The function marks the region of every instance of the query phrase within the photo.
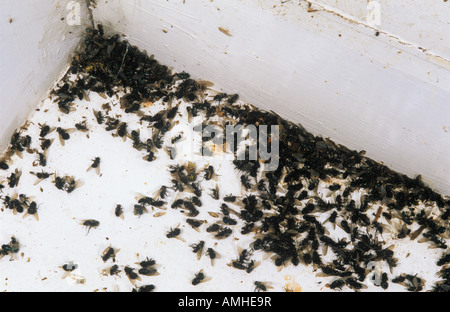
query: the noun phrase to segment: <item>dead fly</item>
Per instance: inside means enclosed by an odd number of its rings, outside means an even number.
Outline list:
[[[198,111],[196,107],[189,107],[191,106],[187,107],[186,108],[188,115],[188,123],[192,123],[193,118],[197,116],[198,115]]]
[[[4,160],[0,160],[0,168],[1,170],[5,170],[9,169],[9,167],[8,163]]]
[[[168,193],[168,187],[163,185],[160,189],[153,194],[155,198],[159,198],[164,199],[167,197]]]
[[[265,292],[269,290],[269,289],[273,289],[273,288],[270,283],[266,282],[255,281],[254,283],[255,287],[254,291],[257,292]]]
[[[187,180],[190,182],[192,182],[196,180],[197,178],[196,166],[195,163],[191,162],[187,162],[189,163],[184,167],[187,173]]]
[[[185,173],[185,167],[183,166],[177,165],[173,165],[169,167],[169,170],[173,178],[172,182],[173,182],[175,190],[183,191],[184,189],[183,185],[187,185],[189,182],[187,175]]]
[[[341,189],[341,185],[337,184],[333,184],[328,187],[329,190],[334,192],[339,190]]]
[[[3,198],[2,198],[4,206],[8,209],[15,211],[16,207],[21,207],[22,203],[17,198],[17,193],[15,193],[11,196],[6,196]]]
[[[408,228],[407,224],[401,221],[397,222],[396,222],[393,224],[395,229],[397,230],[397,237],[398,239],[402,239],[406,237],[411,234],[411,230]],[[415,237],[411,237],[411,240],[415,239]],[[395,221],[397,221],[396,219]]]
[[[166,115],[167,119],[171,120],[174,119],[178,111],[178,106],[175,106],[173,107],[168,110]]]
[[[162,147],[163,141],[163,134],[159,131],[155,131],[155,132],[152,136],[152,140],[154,148],[159,149],[163,148]]]
[[[151,162],[155,160],[156,159],[155,155],[153,151],[150,151],[147,155],[143,156],[142,159],[148,162]]]
[[[209,257],[211,261],[211,265],[214,266],[215,260],[221,257],[220,256],[213,248],[208,248],[205,254],[205,255]]]
[[[229,97],[227,100],[228,104],[232,104],[236,102],[238,100],[239,96],[238,94],[234,94],[230,96]]]
[[[90,171],[91,169],[95,169],[98,176],[99,174],[100,176],[100,161],[101,161],[100,157],[95,157],[92,161],[92,163],[90,167],[87,167],[89,168],[85,171]]]
[[[219,93],[215,95],[213,99],[215,100],[213,101],[217,101],[219,102],[228,97],[228,94],[224,93]]]
[[[107,117],[105,130],[107,131],[111,131],[118,128],[120,121],[117,119],[109,117]]]
[[[148,209],[146,208],[144,204],[135,204],[134,207],[134,215],[140,216],[144,214],[144,213],[148,213]]]
[[[44,139],[46,140],[42,140],[41,145],[41,149],[44,151],[46,151],[51,145],[53,143],[54,139]]]
[[[174,201],[171,206],[172,209],[176,209],[181,207],[182,205],[183,207],[184,201],[183,199],[178,199]]]
[[[252,187],[250,180],[248,175],[244,174],[245,175],[241,175],[240,179],[242,186],[244,194],[246,192],[244,191],[251,189]]]
[[[254,230],[255,226],[256,225],[252,222],[248,223],[246,223],[241,229],[241,234],[245,235],[249,233],[253,230]]]
[[[123,220],[123,207],[119,204],[118,204],[115,209],[115,216],[118,217],[122,218]]]
[[[416,275],[406,274],[402,274],[392,279],[392,283],[397,283],[403,285],[409,291],[414,292],[421,291],[426,281]]]
[[[31,142],[31,138],[29,135],[23,136],[18,132],[15,132],[12,136],[10,142],[10,152],[17,154],[20,158],[22,153],[25,149],[29,149]]]
[[[83,184],[79,181],[77,181],[72,177],[68,177],[66,181],[66,185],[65,189],[67,193],[71,193],[76,189],[82,185]]]
[[[63,264],[65,265],[61,266],[62,269],[67,272],[71,272],[75,270],[78,266],[78,265],[72,263],[74,262],[69,262],[68,264]]]
[[[137,130],[132,130],[129,136],[129,137],[133,142],[133,148],[134,148],[139,151],[140,151],[146,147],[146,144],[143,143],[140,138],[140,133],[139,129]]]
[[[114,275],[118,275],[121,271],[118,265],[114,264],[112,266],[102,270],[102,274],[105,275],[110,275],[110,276]]]
[[[166,237],[169,238],[176,238],[184,242],[185,240],[178,236],[181,234],[181,230],[179,228],[179,224],[178,226],[174,228],[169,228],[171,229],[167,232],[166,233]]]
[[[195,207],[193,203],[189,200],[184,200],[183,205],[184,203],[184,206],[189,212],[185,214],[189,217],[195,217],[200,213]]]
[[[137,287],[138,288],[133,288],[132,292],[152,292],[155,288],[156,287],[152,284],[147,284],[149,285],[145,285]]]
[[[232,261],[230,265],[234,268],[241,270],[245,270],[248,274],[249,273],[259,264],[253,260],[250,260],[251,254],[251,252],[246,249],[243,249],[243,250],[239,248],[239,257],[235,260]]]
[[[0,254],[0,259],[4,256],[13,254],[18,253],[18,252],[20,249],[20,245],[17,239],[13,236],[12,236],[9,243],[1,245]]]
[[[171,143],[174,144],[178,142],[182,137],[182,134],[179,134],[171,138]]]
[[[138,270],[138,273],[142,275],[149,276],[155,276],[159,275],[156,268],[152,266],[145,266],[147,267],[143,267]]]
[[[18,200],[20,204],[20,212],[18,208],[19,207],[16,207],[17,211],[21,213],[24,211],[24,208],[28,207],[30,204],[31,199],[32,201],[32,197],[28,197],[27,195],[23,194],[19,194],[18,196]],[[13,197],[14,199],[14,194]]]
[[[34,201],[32,201],[28,206],[26,212],[23,217],[24,218],[29,215],[35,216],[34,217],[38,222],[39,220],[39,218],[37,212],[37,203]]]
[[[212,193],[212,194],[209,195],[214,199],[217,200],[220,198],[219,187],[216,183],[216,187],[213,189],[211,189]]]
[[[65,146],[65,141],[66,141],[70,139],[70,133],[73,132],[74,129],[64,129],[60,127],[57,127],[56,131],[57,131],[59,135],[59,139],[62,146]]]
[[[203,241],[198,242],[200,243],[195,244],[191,244],[190,247],[191,247],[193,252],[197,254],[197,260],[200,260],[202,255],[205,242]]]
[[[38,156],[36,162],[33,163],[33,166],[37,166],[38,165],[44,167],[47,165],[47,161],[46,150],[42,151],[44,152],[38,152]]]
[[[60,177],[56,176],[54,182],[55,185],[57,189],[61,190],[65,190],[66,181],[64,177]]]
[[[16,187],[19,183],[19,182],[22,172],[17,169],[15,169],[15,171],[7,178],[9,187],[12,188]]]
[[[358,291],[362,289],[367,288],[367,286],[359,282],[355,279],[351,277],[346,279],[346,285],[351,288],[355,290],[356,291]]]
[[[316,208],[314,204],[310,203],[309,203],[301,210],[302,214],[307,214],[312,213],[315,209]]]
[[[135,285],[137,279],[139,282],[141,279],[137,273],[133,271],[136,269],[127,266],[126,265],[124,269],[125,273],[132,284]]]
[[[346,220],[342,220],[340,224],[340,226],[346,233],[351,234],[352,230],[351,230],[350,226]]]
[[[86,120],[83,121],[75,124],[75,128],[79,131],[83,132],[87,132],[89,129],[87,127]]]
[[[225,196],[223,199],[225,202],[229,202],[232,203],[236,201],[236,196],[230,194],[230,195]]]
[[[190,201],[195,205],[198,207],[201,207],[202,205],[202,203],[199,197],[195,196],[194,196],[190,198]]]
[[[166,210],[166,206],[165,208],[166,202],[162,200],[156,200],[152,198],[151,202],[148,204],[150,205],[157,208],[164,210]]]
[[[54,129],[49,126],[45,124],[41,125],[42,124],[39,124],[40,130],[40,134],[38,135],[42,138],[43,138],[48,134],[54,130]]]
[[[125,141],[127,137],[127,127],[128,125],[124,122],[122,122],[117,129],[116,135],[120,137]]]
[[[226,204],[224,203],[222,203],[220,209],[224,216],[230,216],[230,214],[232,214],[240,218],[241,218],[240,212],[239,214],[236,210],[235,210],[231,208]]]
[[[337,211],[335,210],[334,209],[332,213],[331,213],[329,218],[324,221],[327,222],[331,222],[333,225],[333,230],[335,227],[337,215]]]
[[[446,254],[444,253],[439,259],[436,264],[439,266],[443,266],[449,263],[450,263],[450,253],[446,253]]]
[[[110,246],[103,251],[101,257],[104,262],[109,261],[107,260],[112,259],[113,262],[117,261],[116,260],[115,258],[118,251],[119,253],[120,249],[115,249]]]
[[[219,239],[223,239],[226,238],[231,235],[232,231],[233,230],[227,227],[223,227],[216,233],[215,238]]]
[[[186,219],[186,223],[188,224],[194,229],[198,232],[199,232],[199,230],[198,228],[206,221],[194,219],[187,218],[189,219]]]
[[[233,219],[228,216],[224,216],[222,220],[225,224],[230,225],[236,225],[237,223],[237,221]]]
[[[213,166],[209,165],[204,171],[205,175],[204,174],[205,180],[209,180],[214,179],[212,180],[217,181],[217,175],[215,174]]]
[[[65,271],[64,276],[62,278],[64,279],[72,272],[79,267],[75,264],[72,262],[70,262],[61,266],[59,267]]]
[[[95,117],[98,124],[103,124],[105,119],[105,118],[102,112],[101,111],[97,111],[93,109],[93,112]]]
[[[55,176],[55,180],[53,181],[57,189],[65,191],[69,194],[82,185],[82,182],[78,181],[72,176],[62,176],[64,177]]]
[[[387,273],[383,272],[381,276],[381,286],[383,289],[387,289],[388,287],[388,278]]]
[[[90,219],[86,219],[88,220],[82,220],[81,224],[86,227],[88,228],[88,230],[86,235],[88,234],[91,228],[95,228],[95,229],[99,226],[100,222],[96,220]]]
[[[195,277],[194,278],[191,282],[194,286],[207,281],[211,280],[211,278],[204,275],[203,270],[201,270],[193,276]]]
[[[146,268],[153,266],[157,263],[156,262],[154,259],[146,257],[146,259],[138,263],[141,267]]]
[[[202,190],[199,184],[200,183],[193,183],[195,182],[188,184],[189,190],[189,191],[193,193],[195,196],[200,197],[201,197],[202,193]]]
[[[44,172],[45,171],[39,172],[34,172],[30,171],[30,174],[35,175],[37,178],[38,180],[33,184],[35,185],[39,184],[42,181],[50,177],[52,174]]]
[[[222,229],[221,225],[217,223],[213,223],[213,224],[209,226],[206,228],[206,232],[212,233],[220,231]]]
[[[135,198],[138,200],[138,204],[143,205],[143,206],[148,205],[159,208],[164,210],[167,208],[163,207],[166,203],[165,201],[159,200],[155,200],[154,198],[143,195],[138,193],[139,195],[139,196]]]
[[[345,284],[345,280],[341,279],[336,279],[338,280],[335,280],[329,285],[330,289],[335,289],[337,288],[341,289]]]

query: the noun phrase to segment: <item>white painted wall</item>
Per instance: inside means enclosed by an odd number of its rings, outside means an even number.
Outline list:
[[[332,9],[343,14],[347,14],[352,19],[359,21],[367,22],[368,15],[378,9],[380,15],[379,24],[373,26],[380,30],[398,38],[403,41],[412,43],[427,49],[431,53],[441,56],[450,61],[450,2],[443,0],[398,0],[394,1],[386,0],[311,0],[315,7],[319,6]],[[293,4],[299,1],[288,1]]]
[[[445,57],[446,49],[437,48],[445,54],[430,54],[428,50],[394,36],[380,29],[380,36],[375,36],[376,29],[329,9],[307,5],[305,1],[296,3],[286,2],[284,7],[269,5],[269,1],[244,0],[160,1],[145,1],[133,0],[111,1],[99,0],[93,12],[94,20],[103,24],[107,29],[126,34],[132,43],[154,55],[156,59],[178,71],[185,70],[195,77],[213,81],[220,90],[239,93],[244,100],[259,107],[275,111],[284,117],[304,125],[306,129],[332,139],[353,149],[366,150],[368,156],[410,176],[421,174],[428,184],[443,193],[450,194],[450,72]],[[218,27],[226,28],[232,36],[222,33]],[[440,43],[432,41],[433,46],[440,47]],[[442,27],[449,33],[447,24]]]
[[[81,35],[86,25],[90,24],[85,3],[78,1],[80,8],[80,25],[69,25],[73,20],[68,15],[70,11],[66,5],[71,1],[63,0],[52,0],[42,1],[24,0],[20,1],[12,0],[1,0],[0,5],[0,93],[1,97],[0,106],[0,151],[5,148],[14,130],[23,124],[31,112],[46,95],[51,86],[67,67],[73,52],[81,39]]]

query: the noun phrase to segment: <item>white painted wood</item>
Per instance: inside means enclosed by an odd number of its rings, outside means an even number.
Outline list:
[[[344,14],[347,14],[356,20],[367,22],[368,15],[373,11],[378,10],[380,15],[379,24],[375,26],[376,28],[389,33],[410,42],[427,49],[449,60],[450,60],[450,2],[442,0],[441,1],[429,0],[399,0],[395,1],[383,0],[369,0],[365,1],[357,0],[315,0],[310,2],[320,5],[331,8]],[[294,3],[298,1],[288,1]]]
[[[85,3],[81,1],[71,1],[79,4],[80,11],[75,10],[75,13],[80,15],[80,24],[68,25],[78,20],[71,16],[73,6],[70,1],[58,0],[37,1],[27,0],[21,1],[5,0],[0,3],[0,93],[1,97],[0,106],[0,151],[5,148],[14,130],[22,125],[28,117],[30,113],[47,94],[48,90],[60,75],[66,70],[74,51],[80,40],[85,27],[90,24]]]

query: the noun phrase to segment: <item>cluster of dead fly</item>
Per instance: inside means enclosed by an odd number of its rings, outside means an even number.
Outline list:
[[[153,258],[147,258],[135,264],[139,265],[139,268],[127,265],[120,265],[116,264],[116,254],[121,250],[110,246],[109,246],[101,253],[101,258],[104,263],[110,262],[115,263],[101,270],[101,274],[106,277],[109,276],[119,276],[124,273],[133,285],[132,292],[151,292],[156,288],[154,284],[145,284],[137,286],[138,282],[142,281],[142,276],[155,276],[159,275],[156,262]],[[70,262],[59,267],[65,272],[63,278],[65,278],[73,273],[78,267],[78,265]],[[82,283],[85,281],[83,277],[79,277],[78,281]]]
[[[187,108],[189,123],[196,116],[202,116],[204,121],[196,130],[203,130],[210,123],[223,128],[227,125],[275,125],[280,127],[279,166],[275,171],[264,171],[261,160],[233,160],[244,194],[222,196],[218,187],[211,189],[210,196],[220,202],[221,214],[209,213],[219,220],[206,226],[205,231],[217,239],[225,239],[237,231],[243,235],[252,235],[254,243],[239,252],[239,256],[228,265],[234,268],[251,273],[259,263],[250,257],[254,252],[262,251],[271,255],[275,265],[281,268],[288,265],[311,265],[320,276],[329,276],[331,289],[362,289],[370,278],[378,281],[373,284],[384,289],[388,288],[389,282],[402,284],[410,291],[422,290],[426,281],[412,272],[402,273],[390,280],[387,273],[373,270],[373,263],[384,264],[392,275],[398,263],[393,250],[394,245],[387,246],[382,235],[386,233],[398,240],[407,238],[429,243],[432,248],[448,249],[450,201],[423,184],[419,176],[413,179],[398,173],[364,156],[363,152],[352,151],[329,140],[311,134],[299,125],[292,124],[273,113],[265,112],[248,105],[237,105],[238,96],[221,93],[210,96],[206,91],[208,83],[191,79],[188,73],[174,73],[118,36],[104,36],[101,26],[87,31],[84,51],[75,57],[68,73],[53,91],[54,100],[63,113],[71,113],[75,99],[87,99],[90,90],[106,97],[122,92],[120,103],[125,113],[137,115],[152,131],[152,137],[142,140],[139,130],[131,130],[129,124],[108,114],[110,108],[105,104],[102,111],[93,111],[96,121],[115,136],[131,140],[133,148],[143,153],[144,161],[153,161],[161,148],[173,156],[174,150],[163,143],[169,139],[172,147],[181,138],[181,134],[168,139],[165,134],[173,127],[179,104],[173,104],[182,99],[190,104]],[[199,232],[205,222],[197,217],[201,213],[203,189],[202,182],[217,179],[213,165],[198,169],[193,162],[171,165],[168,169],[172,177],[171,186],[163,185],[154,197],[138,196],[133,212],[139,216],[148,211],[148,207],[160,209],[161,216],[167,207],[180,210],[186,217],[186,223]],[[436,274],[443,279],[435,284],[433,291],[449,291],[448,254],[444,254],[437,264],[443,268]],[[40,138],[41,142],[38,160],[41,166],[45,166],[45,152],[54,141],[45,137],[53,129],[42,124]],[[11,140],[10,152],[30,151],[31,138],[16,133]],[[59,177],[55,176],[55,186],[69,193],[77,187],[77,181],[71,176]],[[144,113],[145,103],[160,101],[168,107],[153,115]],[[61,144],[70,138],[70,129],[56,128]],[[206,243],[202,241],[190,245],[199,258],[202,254]],[[180,238],[181,229],[177,226],[166,233],[166,238]],[[208,279],[202,270],[190,281],[195,285]],[[16,171],[7,179],[11,187],[17,185],[20,172]],[[140,276],[129,266],[123,269],[131,281]],[[220,256],[213,248],[207,248],[206,254],[213,260]],[[80,131],[87,131],[87,122],[80,122],[74,126]],[[267,290],[270,286],[258,281],[254,290]],[[96,227],[99,223],[95,220],[85,220],[87,228]],[[167,196],[170,189],[179,195],[170,203]],[[121,217],[124,209],[119,204],[114,211],[116,216]],[[98,168],[101,160],[95,157],[90,168]],[[0,168],[7,171],[9,162],[1,161]],[[50,176],[43,173],[33,173],[41,180]],[[71,75],[78,78],[71,80]]]
[[[28,135],[23,135],[24,131],[28,130],[28,125],[26,125],[14,133],[11,139],[10,144],[4,155],[0,161],[0,170],[8,171],[12,163],[12,156],[16,155],[21,158],[24,151],[31,154],[37,154],[36,160],[32,162],[33,167],[47,167],[47,158],[46,153],[54,141],[54,138],[48,139],[47,135],[55,130],[46,124],[43,125],[39,125],[40,129],[39,136],[40,143],[38,148],[32,148],[32,138]],[[24,216],[32,215],[38,220],[37,210],[38,206],[36,202],[30,197],[25,194],[17,194],[15,191],[11,196],[5,195],[0,196],[5,208],[13,210],[14,213],[19,213],[26,212]],[[56,188],[70,193],[83,184],[70,175],[61,176],[41,170],[42,171],[30,171],[29,173],[37,178],[35,185],[39,184],[42,181],[54,176],[53,182]],[[6,178],[6,181],[0,181],[0,190],[3,190],[7,185],[12,191],[18,186],[22,175],[22,171],[15,167]],[[70,138],[68,131],[58,127],[56,130],[58,134],[62,145],[64,146],[64,142]],[[100,158],[96,157],[88,170],[92,168],[99,169]]]
[[[140,268],[135,268],[131,266],[127,265],[123,266],[123,271],[132,284],[135,286],[132,291],[135,292],[147,292],[152,291],[156,288],[154,284],[147,284],[139,286],[136,286],[136,283],[142,280],[141,276],[155,276],[159,275],[156,262],[153,258],[148,258],[137,263]],[[104,251],[102,254],[102,259],[105,263],[110,260],[115,261],[116,254],[119,250],[109,246]],[[121,266],[114,264],[113,265],[103,270],[103,274],[106,276],[119,275],[122,271]]]
[[[85,84],[89,89],[111,95],[115,92],[112,86],[118,86],[128,91],[121,101],[122,108],[128,113],[138,113],[155,130],[152,138],[142,142],[136,129],[129,135],[136,149],[145,149],[148,154],[145,159],[149,161],[154,160],[156,150],[161,148],[165,132],[171,129],[178,106],[172,106],[172,100],[182,99],[194,103],[187,108],[189,120],[201,113],[207,122],[210,117],[219,116],[225,125],[229,123],[247,125],[277,125],[281,127],[280,150],[280,165],[276,171],[260,173],[260,161],[233,161],[243,186],[248,193],[239,200],[230,196],[224,197],[221,209],[224,216],[222,222],[209,225],[206,231],[215,234],[215,238],[225,238],[232,234],[232,225],[236,225],[235,217],[244,221],[241,234],[256,234],[251,248],[274,254],[274,261],[277,266],[305,264],[312,264],[325,275],[335,277],[330,288],[340,288],[345,285],[353,289],[364,288],[363,283],[370,272],[368,265],[371,261],[385,262],[392,271],[398,263],[391,246],[385,247],[381,236],[388,225],[396,232],[397,239],[422,237],[420,241],[427,241],[435,248],[447,249],[446,239],[449,235],[448,219],[450,214],[450,202],[423,184],[419,177],[411,179],[365,157],[362,152],[351,151],[328,140],[312,135],[300,126],[288,122],[274,114],[260,111],[249,106],[233,105],[238,99],[237,95],[217,94],[208,100],[204,94],[205,83],[192,80],[187,73],[171,74],[168,68],[158,63],[117,36],[105,37],[101,28],[91,31],[86,42],[86,51],[72,64],[73,73],[87,72]],[[203,222],[194,218],[198,215],[201,204],[202,187],[197,180],[197,170],[194,163],[183,165],[174,165],[169,168],[172,175],[172,189],[178,192],[189,192],[193,195],[188,198],[179,198],[172,203],[172,208],[182,208],[188,218],[186,222],[197,230]],[[141,113],[142,102],[162,100],[169,107],[152,116]],[[165,203],[158,199],[141,198],[135,208],[136,214],[143,212],[146,205],[162,207]],[[107,119],[107,130],[117,129],[117,136],[125,137],[127,125],[120,121]],[[346,237],[336,240],[329,235],[325,222],[338,226],[346,233]],[[254,262],[241,254],[241,261],[232,262],[233,267],[251,272]],[[318,185],[325,182],[333,200],[325,201],[318,193]],[[381,275],[379,287],[388,288],[387,275],[384,271]],[[181,231],[177,226],[166,234],[168,238],[177,237]],[[361,190],[366,193],[358,205],[352,196]],[[325,261],[326,250],[331,250],[335,257],[332,261]],[[410,280],[413,285],[419,285],[424,281],[416,276]],[[205,177],[214,174],[214,168],[210,165],[205,171]],[[213,198],[220,199],[218,188],[213,190]],[[438,210],[437,217],[430,214],[433,207]],[[198,252],[202,244],[198,243],[192,248]],[[239,208],[231,209],[229,203],[235,203]],[[323,214],[327,216],[326,221],[318,221]],[[167,186],[162,186],[161,195],[167,191]],[[370,214],[374,207],[378,207],[376,214]],[[89,84],[95,85],[96,89],[89,88]],[[78,82],[76,88],[83,89]],[[436,289],[446,289],[446,285]]]

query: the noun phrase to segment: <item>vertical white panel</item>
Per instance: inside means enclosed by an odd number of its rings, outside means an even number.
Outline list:
[[[21,1],[5,0],[0,3],[0,93],[1,97],[0,106],[0,150],[4,149],[15,129],[23,124],[29,114],[46,95],[49,89],[69,64],[71,55],[82,38],[81,35],[85,27],[91,23],[88,17],[85,1],[73,1],[55,0],[37,1],[27,0]]]

